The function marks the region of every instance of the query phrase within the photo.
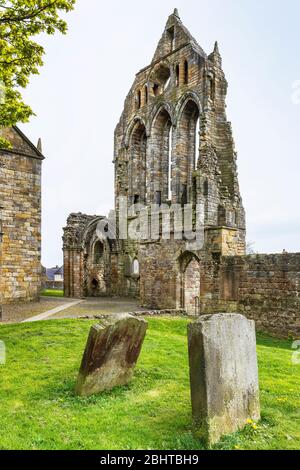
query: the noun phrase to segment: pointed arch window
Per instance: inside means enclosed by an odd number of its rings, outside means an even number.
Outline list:
[[[199,156],[199,152],[200,138],[199,140],[200,116],[199,108],[194,100],[189,99],[184,107],[179,120],[177,132],[177,138],[180,143],[180,154],[177,159],[177,166],[179,173],[180,184],[176,196],[177,202],[183,204],[187,202],[191,202],[193,179],[193,174],[196,168]]]
[[[140,267],[138,259],[134,259],[133,263],[132,264],[132,274],[136,276],[138,276],[140,273]]]
[[[151,201],[156,202],[166,203],[172,196],[171,192],[172,162],[172,123],[170,115],[164,107],[156,117],[152,125],[153,153],[154,178],[153,185],[154,190],[151,195]]]
[[[145,126],[141,121],[137,121],[130,138],[130,142],[129,151],[130,155],[128,167],[128,193],[130,205],[142,203],[142,204],[146,203],[147,186],[146,182],[147,176],[147,165],[146,161],[147,145],[147,138]]]

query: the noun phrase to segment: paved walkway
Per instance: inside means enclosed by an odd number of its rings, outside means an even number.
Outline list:
[[[127,313],[145,310],[139,307],[138,300],[130,299],[126,298],[98,297],[96,298],[88,298],[82,301],[79,305],[77,304],[61,311],[52,316],[52,319],[81,318],[79,317],[88,318],[93,318],[98,315],[107,315],[117,313]]]
[[[107,315],[115,313],[126,313],[142,311],[137,300],[125,298],[96,298],[78,299],[47,297],[42,297],[39,302],[12,304],[4,307],[4,313],[2,323],[22,323],[35,322],[49,319],[88,318],[93,319],[99,315]]]
[[[73,307],[83,302],[83,300],[79,300],[77,301],[69,302],[65,304],[55,308],[47,311],[43,313],[27,319],[22,322],[23,323],[35,322],[47,319],[52,316],[72,307]]]

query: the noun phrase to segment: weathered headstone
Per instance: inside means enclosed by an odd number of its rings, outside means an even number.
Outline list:
[[[190,373],[191,395],[195,434],[210,445],[218,442],[222,435],[235,432],[245,427],[248,419],[255,421],[260,419],[259,389],[256,344],[255,323],[238,314],[215,314],[202,316],[194,323],[188,325],[188,334]]]
[[[145,336],[148,324],[145,320],[134,317],[128,314],[117,314],[109,316],[91,328],[78,377],[75,391],[78,395],[87,396],[111,389],[117,386],[128,384],[132,378],[135,366],[139,356]]]

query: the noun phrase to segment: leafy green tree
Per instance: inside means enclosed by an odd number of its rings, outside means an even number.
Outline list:
[[[23,102],[21,90],[27,86],[31,75],[38,74],[43,62],[44,48],[32,39],[42,33],[52,35],[58,31],[64,34],[67,30],[67,24],[61,15],[72,10],[76,0],[0,0],[0,128],[11,126],[19,122],[27,122],[34,113],[30,107]],[[9,143],[0,136],[0,147],[9,147]]]

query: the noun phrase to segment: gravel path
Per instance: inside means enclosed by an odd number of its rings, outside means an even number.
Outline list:
[[[36,321],[46,319],[53,319],[76,318],[83,317],[92,318],[96,315],[119,313],[128,313],[132,312],[143,311],[139,306],[138,301],[126,298],[90,298],[80,301],[75,305],[68,307],[72,301],[76,301],[76,299],[48,297],[42,297],[39,302],[25,303],[20,303],[3,306],[3,312],[2,323],[16,323],[28,321]],[[62,311],[56,311],[60,309]]]
[[[40,301],[28,303],[19,303],[7,305],[3,305],[2,323],[16,323],[21,322],[29,318],[34,316],[39,315],[47,311],[66,304],[70,302],[70,299],[59,298],[49,297],[42,297]]]
[[[118,313],[127,313],[139,311],[144,311],[139,306],[138,301],[136,300],[120,298],[115,299],[113,298],[88,298],[79,304],[75,306],[58,313],[50,318],[52,319],[65,318],[69,318],[88,317],[92,318],[96,315]]]

